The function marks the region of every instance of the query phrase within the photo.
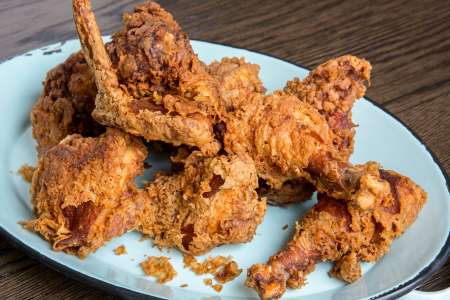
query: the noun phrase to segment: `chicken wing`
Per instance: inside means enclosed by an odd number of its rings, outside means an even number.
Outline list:
[[[86,60],[94,72],[98,92],[93,113],[95,119],[105,125],[117,127],[129,133],[143,137],[148,140],[159,140],[177,145],[184,144],[198,147],[204,153],[214,154],[221,148],[214,136],[213,129],[214,120],[220,113],[220,102],[215,79],[208,74],[203,63],[198,60],[191,47],[187,36],[173,19],[172,16],[155,3],[147,2],[136,7],[133,13],[124,15],[124,28],[112,36],[113,40],[106,50],[88,0],[73,0],[73,10],[75,23]]]
[[[167,175],[161,174],[146,187],[146,195],[147,199],[141,224],[138,230],[152,237],[156,245],[163,247],[176,247],[183,252],[195,255],[202,254],[219,245],[226,244],[248,242],[253,238],[257,225],[262,222],[266,207],[264,199],[259,199],[255,190],[258,184],[257,174],[251,158],[232,155],[226,156],[222,155],[211,158],[204,158],[198,151],[191,154],[185,159],[178,158],[177,162],[183,164],[183,170],[177,174]]]
[[[57,145],[47,151],[39,160],[36,170],[33,175],[31,190],[32,201],[37,218],[25,223],[25,227],[39,233],[46,239],[51,242],[55,250],[60,250],[83,257],[97,249],[110,239],[136,227],[138,219],[138,212],[142,210],[142,201],[133,179],[143,172],[143,162],[147,154],[146,148],[139,139],[115,129],[107,129],[106,133],[96,138],[85,138],[75,134],[66,137]]]
[[[283,91],[295,95],[302,101],[309,103],[323,115],[334,133],[334,144],[340,154],[347,160],[353,151],[354,137],[355,131],[351,116],[351,110],[355,101],[364,96],[367,88],[365,83],[370,82],[371,65],[368,61],[350,55],[346,55],[328,61],[318,67],[314,70],[302,81],[296,78],[288,82]]]
[[[97,136],[104,132],[104,127],[98,123],[91,117],[91,113],[94,108],[95,102],[95,97],[97,92],[92,72],[85,61],[81,51],[72,55],[63,63],[49,71],[44,82],[44,89],[38,100],[33,107],[31,113],[32,130],[33,136],[37,142],[38,155],[41,155],[49,149],[57,144],[68,135],[73,134],[80,134],[84,136]]]
[[[323,115],[316,109],[305,101],[301,101],[294,95],[282,92],[276,92],[267,96],[255,93],[250,97],[242,108],[227,114],[222,132],[224,148],[228,153],[247,154],[254,159],[258,175],[262,178],[272,187],[279,189],[287,180],[305,179],[314,185],[318,192],[326,193],[331,197],[351,201],[364,209],[376,205],[376,201],[386,198],[390,193],[389,186],[380,174],[380,166],[372,161],[362,165],[353,165],[347,161],[346,155],[342,156],[335,145],[336,135]]]
[[[319,203],[312,208],[297,225],[295,235],[282,251],[271,257],[266,264],[256,264],[249,269],[246,284],[256,290],[262,299],[279,299],[285,291],[286,287],[297,288],[305,284],[305,276],[313,270],[316,263],[322,261],[332,261],[336,264],[329,274],[348,282],[352,282],[361,277],[360,261],[375,261],[381,258],[388,250],[393,240],[401,235],[415,220],[426,200],[426,193],[408,178],[392,171],[380,170],[381,176],[387,181],[393,197],[390,201],[379,201],[377,206],[370,210],[365,210],[344,201],[331,198],[323,194],[318,194]]]

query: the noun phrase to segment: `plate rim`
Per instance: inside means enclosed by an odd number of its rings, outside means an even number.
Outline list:
[[[25,252],[25,254],[55,271],[79,282],[86,283],[91,286],[113,294],[132,299],[140,299],[165,300],[163,298],[143,293],[121,286],[101,280],[75,270],[59,262],[40,253],[33,248],[25,244],[5,229],[0,225],[0,236],[4,238],[14,246]],[[450,230],[446,241],[438,254],[430,264],[422,269],[415,277],[395,287],[369,299],[381,299],[385,300],[390,299],[396,299],[404,295],[414,289],[426,280],[446,262],[450,255]],[[363,98],[390,116],[410,132],[416,140],[420,142],[431,156],[434,162],[438,167],[444,178],[448,193],[450,196],[450,182],[449,177],[438,158],[434,153],[416,132],[381,104],[378,103],[365,95]],[[206,39],[191,39],[191,41],[196,41],[214,45],[218,45],[241,50],[252,52],[282,61],[289,64],[311,71],[311,69],[301,64],[258,50],[249,49]],[[76,38],[72,38],[59,41],[49,44],[31,49],[18,52],[0,60],[0,65],[8,61],[34,50],[54,45],[59,43],[62,47],[67,41],[76,40]]]

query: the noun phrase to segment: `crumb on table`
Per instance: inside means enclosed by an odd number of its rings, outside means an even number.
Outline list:
[[[123,245],[121,245],[119,246],[114,249],[114,253],[117,255],[122,255],[127,253],[126,247]]]
[[[35,169],[34,167],[26,164],[22,165],[18,171],[18,172],[21,176],[26,182],[30,182],[32,181],[32,177]]]
[[[146,275],[152,276],[156,278],[158,283],[162,284],[171,280],[177,275],[177,273],[169,261],[169,258],[164,256],[158,257],[153,256],[146,258],[148,259],[140,263],[141,267]]]
[[[183,254],[183,259],[184,267],[188,268],[192,271],[197,275],[209,274],[214,275],[214,279],[218,282],[223,284],[233,280],[241,274],[242,270],[238,266],[236,262],[231,259],[231,257],[218,256],[213,258],[214,257],[208,257],[204,262],[198,262],[194,256],[186,254]],[[212,279],[204,279],[205,285],[212,285]],[[221,284],[220,287],[216,287],[215,289],[222,289]]]

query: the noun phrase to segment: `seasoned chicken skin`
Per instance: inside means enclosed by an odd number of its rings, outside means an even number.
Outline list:
[[[322,64],[315,69],[302,81],[297,78],[287,82],[284,91],[297,96],[300,100],[310,104],[324,116],[334,134],[334,144],[340,154],[347,160],[353,151],[355,127],[352,121],[351,114],[351,110],[355,101],[364,96],[367,88],[366,85],[370,80],[371,65],[368,61],[351,55],[345,55],[334,59],[330,60]]]
[[[131,134],[141,136],[148,140],[157,140],[179,145],[184,144],[198,147],[204,153],[213,154],[217,152],[220,146],[213,133],[214,120],[220,113],[220,103],[216,82],[208,73],[204,65],[193,52],[186,34],[182,32],[180,28],[169,13],[165,12],[160,6],[152,2],[147,2],[136,7],[135,11],[124,16],[124,28],[112,36],[113,40],[106,50],[88,0],[73,0],[74,19],[85,58],[94,72],[98,92],[93,117],[104,125],[117,127]]]
[[[253,93],[264,94],[265,89],[259,77],[259,73],[260,69],[259,65],[253,64],[246,62],[244,58],[230,57],[231,58],[226,57],[218,61],[214,61],[206,67],[208,71],[219,83],[218,86],[222,109],[226,112],[230,112],[242,107],[242,106]]]
[[[85,61],[81,52],[74,53],[63,63],[50,70],[47,74],[44,84],[43,90],[38,100],[34,105],[31,112],[32,132],[37,144],[38,155],[42,155],[50,148],[58,144],[62,139],[71,134],[80,134],[84,136],[97,136],[104,132],[104,128],[91,117],[91,113],[94,108],[95,102],[95,97],[97,93],[92,71]]]
[[[183,165],[181,171],[171,174],[160,174],[143,189],[138,189],[134,181],[136,176],[141,174],[147,153],[146,148],[139,139],[116,129],[108,128],[106,133],[96,138],[85,138],[78,135],[70,135],[45,153],[40,159],[33,177],[31,193],[36,219],[24,223],[24,227],[37,232],[52,243],[54,249],[84,257],[97,249],[110,239],[136,229],[151,236],[157,245],[163,247],[176,247],[187,253],[197,255],[223,244],[247,242],[251,240],[265,213],[266,204],[264,199],[259,199],[256,190],[258,181],[255,168],[250,158],[234,155],[206,158],[198,151],[179,159],[178,163]]]
[[[427,196],[425,192],[408,178],[392,171],[380,170],[381,176],[387,182],[392,193],[392,198],[377,202],[377,206],[372,209],[363,209],[348,202],[331,198],[323,194],[318,195],[319,202],[298,222],[294,236],[285,248],[270,258],[266,264],[256,264],[249,269],[246,284],[256,290],[262,299],[279,299],[285,291],[286,287],[297,288],[305,284],[305,276],[313,270],[316,263],[322,261],[332,261],[336,264],[329,274],[348,282],[353,282],[361,277],[360,261],[377,261],[387,252],[394,239],[398,237],[413,223],[424,204]]]
[[[106,133],[96,138],[84,138],[77,134],[68,136],[57,145],[50,149],[40,158],[32,179],[31,193],[36,219],[26,222],[25,227],[39,233],[45,238],[51,242],[55,250],[60,250],[83,257],[97,249],[110,239],[136,227],[138,218],[138,213],[142,208],[134,181],[135,177],[143,172],[143,162],[147,154],[146,148],[139,139],[115,129],[107,129]]]
[[[147,200],[143,218],[138,230],[144,233],[150,235],[158,246],[171,247],[176,247],[183,252],[195,255],[203,254],[218,245],[247,242],[253,238],[257,227],[262,221],[265,211],[266,205],[264,200],[259,198],[255,190],[258,184],[256,170],[250,158],[233,155],[226,156],[222,155],[211,158],[203,158],[199,152],[195,152],[182,161],[184,165],[183,170],[177,174],[167,175],[161,174],[145,188]]]

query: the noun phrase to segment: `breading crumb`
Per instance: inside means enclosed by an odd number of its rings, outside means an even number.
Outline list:
[[[188,287],[188,284],[185,283],[180,285],[181,288],[185,288]]]
[[[212,288],[217,292],[221,292],[223,286],[220,284],[214,284],[216,285],[212,285]]]
[[[288,224],[285,224],[282,228],[282,230],[286,230],[288,228]]]
[[[171,280],[177,275],[177,273],[169,261],[169,258],[164,256],[159,257],[151,256],[140,264],[145,274],[156,278],[158,283],[162,284]]]
[[[226,264],[219,270],[218,270],[214,276],[215,280],[223,284],[233,280],[241,274],[242,270],[243,269],[239,269],[237,264],[235,261],[231,261]]]
[[[26,165],[22,165],[18,171],[19,175],[20,174],[24,181],[29,182],[31,183],[33,174],[35,169],[35,167],[25,164]]]
[[[127,251],[124,245],[122,245],[118,246],[118,247],[114,249],[114,253],[117,255],[120,255],[127,254]]]
[[[209,256],[204,262],[198,262],[194,256],[186,254],[183,254],[183,259],[184,267],[188,268],[192,271],[197,275],[209,274],[214,275],[214,279],[218,282],[223,284],[233,280],[241,274],[242,270],[238,266],[236,262],[231,259],[231,257],[218,256],[213,258]],[[213,280],[209,279],[204,279],[204,283],[207,285],[211,285]]]

